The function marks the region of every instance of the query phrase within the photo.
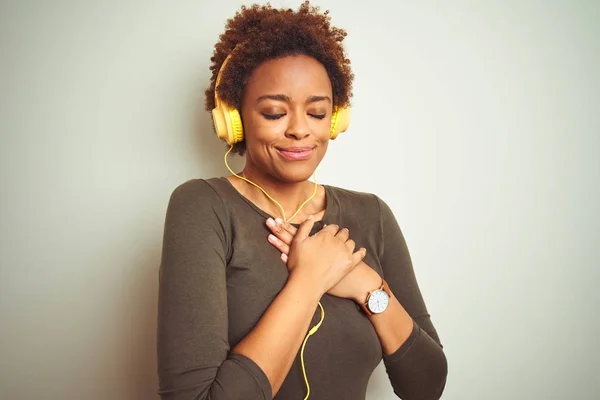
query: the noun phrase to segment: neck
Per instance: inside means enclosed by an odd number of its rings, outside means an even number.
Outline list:
[[[299,182],[284,182],[265,174],[254,168],[250,165],[246,164],[242,172],[242,176],[258,185],[267,193],[280,204],[284,211],[286,218],[290,218],[307,199],[313,194],[314,188],[314,183],[307,180]],[[260,205],[262,209],[271,210],[270,214],[282,218],[281,209],[259,189],[250,184],[247,184],[247,191],[254,202]],[[297,215],[304,215],[303,211],[309,209],[309,201]]]

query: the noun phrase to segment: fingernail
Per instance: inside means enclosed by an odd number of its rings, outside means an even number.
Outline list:
[[[310,220],[314,217],[312,215],[308,215],[307,218],[307,220]]]
[[[283,224],[283,220],[280,218],[276,218],[275,221],[277,224]]]
[[[267,221],[266,220],[268,226],[273,226],[275,225],[275,221],[271,218],[268,218]]]
[[[287,262],[288,258],[287,254],[283,253],[282,252],[281,257],[284,262]]]
[[[279,240],[273,235],[271,233],[268,237],[269,241],[276,242]]]

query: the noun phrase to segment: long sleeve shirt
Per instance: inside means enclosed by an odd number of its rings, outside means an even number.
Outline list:
[[[191,179],[175,189],[167,207],[159,281],[158,350],[159,393],[164,400],[256,400],[273,399],[270,383],[261,368],[248,357],[230,352],[254,327],[286,283],[289,273],[277,250],[267,240],[269,231],[265,223],[270,216],[237,191],[226,178]],[[364,400],[370,375],[382,359],[395,393],[404,400],[439,399],[444,388],[447,372],[447,362],[437,333],[432,323],[417,282],[404,236],[390,208],[377,196],[325,185],[326,210],[322,220],[317,222],[313,231],[317,231],[326,223],[348,228],[356,245],[367,249],[365,262],[386,280],[391,290],[415,322],[409,338],[391,355],[384,354],[376,332],[368,318],[354,301],[326,294],[320,299],[326,313],[323,325],[307,342],[304,359],[311,390],[311,400]],[[298,354],[285,380],[274,399],[297,400],[304,397],[306,389]],[[316,309],[310,327],[320,320],[320,311]]]

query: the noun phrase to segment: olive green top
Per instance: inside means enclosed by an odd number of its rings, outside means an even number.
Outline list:
[[[179,400],[187,399],[238,400],[272,399],[271,386],[264,372],[250,358],[230,352],[253,328],[286,283],[289,269],[281,260],[279,251],[267,241],[269,231],[265,223],[269,216],[237,191],[227,179],[222,178],[188,180],[173,191],[167,208],[160,274],[158,320],[158,358],[159,392],[162,399]],[[326,223],[348,228],[356,245],[367,249],[365,262],[386,280],[395,296],[415,321],[414,328],[408,340],[392,355],[384,355],[376,332],[368,318],[354,301],[325,294],[321,300],[326,314],[322,327],[308,340],[305,351],[305,363],[311,388],[311,400],[364,400],[370,375],[382,359],[395,393],[402,399],[439,399],[445,385],[447,370],[446,358],[420,292],[404,237],[390,208],[375,195],[351,191],[325,185],[326,209],[323,219],[315,224],[314,233]],[[302,400],[306,390],[298,354],[275,400]],[[311,327],[318,322],[321,312],[316,308]]]

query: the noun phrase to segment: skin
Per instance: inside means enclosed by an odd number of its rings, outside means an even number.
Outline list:
[[[395,352],[409,336],[413,328],[413,320],[391,292],[388,307],[385,312],[373,315],[369,317],[376,330],[385,353],[389,355]],[[366,303],[369,292],[374,289],[380,287],[381,279],[375,271],[361,260],[358,265],[345,276],[338,284],[328,291],[329,294],[354,300],[358,304]],[[293,226],[278,218],[274,220],[270,218],[266,223],[273,234],[269,235],[268,241],[280,251],[282,260],[285,264],[289,262],[290,245],[293,243],[298,230]]]
[[[253,71],[244,90],[241,111],[245,136],[246,150],[246,164],[243,171],[245,177],[258,184],[282,205],[287,216],[291,216],[312,193],[315,187],[308,181],[325,155],[328,146],[332,109],[332,89],[330,80],[323,65],[309,56],[291,56],[263,62]],[[229,180],[242,194],[271,215],[281,216],[281,210],[258,189],[234,177]],[[319,186],[317,194],[311,202],[307,204],[292,222],[303,222],[308,215],[314,215],[318,220],[323,214],[326,206],[324,188]],[[277,149],[291,147],[310,147],[314,149],[309,159],[301,161],[290,161],[283,157]],[[270,119],[264,115],[281,116],[277,119]]]
[[[325,155],[329,141],[329,132],[333,107],[331,82],[323,65],[311,57],[299,55],[265,61],[254,70],[245,87],[241,110],[247,150],[243,175],[260,186],[281,204],[286,216],[291,216],[312,193],[314,188],[309,179]],[[381,286],[381,277],[363,261],[365,249],[356,250],[348,230],[334,225],[327,226],[313,236],[308,236],[315,221],[321,219],[325,211],[326,201],[324,188],[320,185],[316,195],[291,222],[302,222],[298,229],[270,218],[266,222],[273,233],[267,240],[282,252],[282,258],[290,272],[286,285],[271,304],[256,326],[232,351],[249,357],[263,370],[271,385],[273,396],[277,393],[286,377],[304,338],[320,298],[326,293],[364,303],[368,292]],[[413,326],[413,321],[392,294],[388,308],[384,313],[370,317],[386,353],[391,354],[408,338]],[[235,177],[227,177],[233,186],[243,195],[271,216],[282,216],[281,210],[256,187]],[[307,158],[302,160],[290,160],[281,152],[294,147],[308,147],[312,150]]]

